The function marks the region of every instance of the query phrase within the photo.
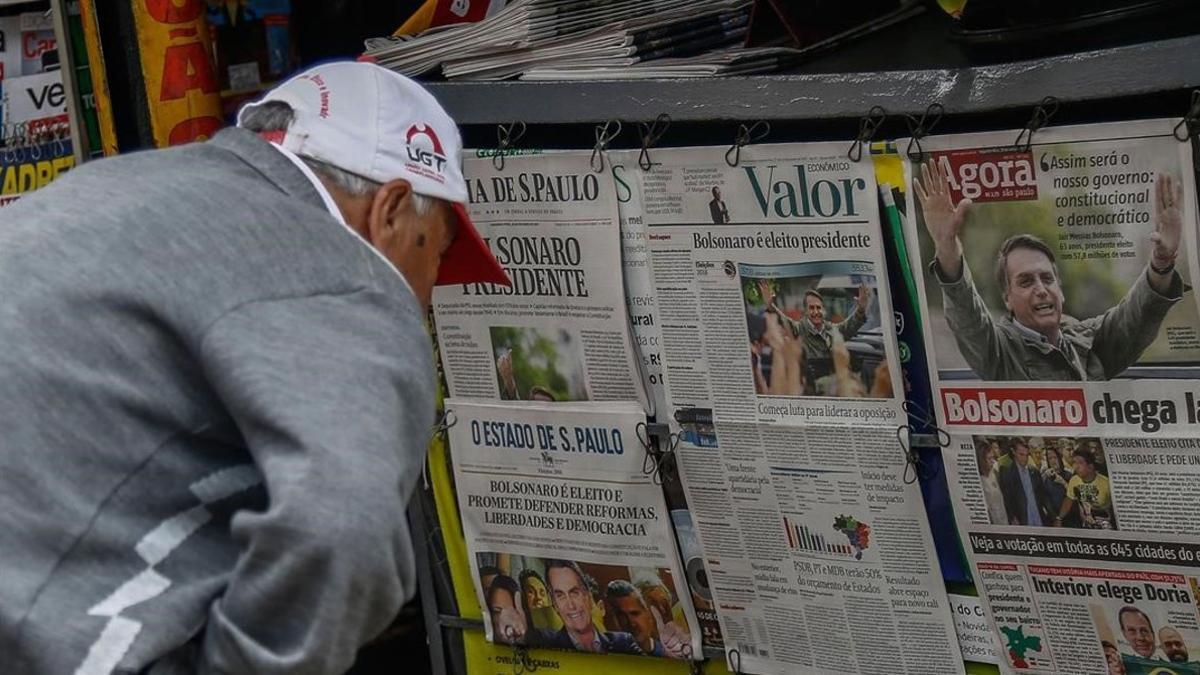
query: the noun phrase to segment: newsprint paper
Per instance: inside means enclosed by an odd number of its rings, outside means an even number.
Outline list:
[[[616,197],[610,172],[595,173],[590,167],[588,152],[506,157],[502,171],[468,151],[464,157],[464,172],[468,186],[471,218],[514,284],[508,287],[484,283],[436,287],[433,297],[439,347],[451,396],[516,401],[646,401],[631,340],[621,273],[621,244]]]
[[[1200,423],[1200,316],[1193,286],[1197,277],[1196,196],[1191,145],[1173,138],[1174,119],[1040,129],[1029,146],[1014,147],[1017,131],[929,137],[921,140],[924,162],[906,161],[908,237],[917,278],[938,418],[944,429],[966,433],[1031,433],[1196,436]]]
[[[975,583],[1000,640],[1004,672],[1085,675],[1200,675],[1200,504],[1194,488],[1200,481],[1200,440],[1144,436],[1133,438],[997,435],[958,436],[946,451],[945,461],[962,541],[974,568]]]
[[[915,475],[905,479],[905,463],[897,435],[901,417],[894,323],[882,259],[877,193],[870,162],[848,162],[843,144],[798,144],[743,147],[737,167],[725,162],[725,148],[653,150],[654,167],[641,175],[644,220],[659,311],[670,423],[679,436],[677,452],[683,482],[702,546],[725,641],[727,665],[736,672],[814,675],[835,672],[926,675],[964,672],[953,624]]]
[[[510,405],[446,399],[446,411],[456,420],[449,437],[463,527],[489,640],[509,644],[699,660],[702,656],[699,629],[678,555],[661,487],[643,470],[646,454],[637,434],[645,413],[637,403],[528,404]]]

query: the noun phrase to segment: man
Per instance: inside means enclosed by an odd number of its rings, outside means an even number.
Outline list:
[[[824,395],[829,383],[822,383],[821,379],[834,374],[833,354],[835,347],[835,329],[843,341],[852,339],[865,324],[872,295],[871,288],[864,283],[860,284],[853,313],[839,324],[826,321],[823,296],[815,289],[807,290],[804,295],[805,314],[803,320],[797,321],[786,315],[775,303],[775,292],[769,280],[763,279],[758,281],[760,292],[767,312],[773,312],[782,319],[796,337],[801,339],[804,364],[804,381],[817,391],[811,392]]]
[[[628,632],[607,632],[598,630],[593,620],[593,599],[582,571],[575,562],[556,559],[546,560],[546,574],[553,604],[563,624],[563,628],[551,639],[549,646],[590,652],[607,653],[642,654],[642,650]]]
[[[479,568],[479,572],[481,583],[481,587],[486,590],[491,586],[496,577],[502,574],[502,571],[497,567],[493,565],[483,565]]]
[[[1016,439],[1013,444],[1012,465],[1001,468],[998,478],[1010,524],[1041,527],[1049,522],[1050,516],[1045,503],[1045,489],[1040,472],[1029,469],[1029,448],[1025,439]]]
[[[1080,508],[1080,516],[1085,527],[1104,529],[1114,528],[1110,483],[1108,477],[1098,473],[1095,457],[1087,447],[1081,446],[1073,453],[1072,460],[1074,474],[1067,483],[1066,494],[1059,508],[1053,524],[1060,527],[1064,519],[1078,504]]]
[[[967,198],[954,205],[947,176],[933,161],[921,166],[921,178],[914,181],[914,188],[935,252],[930,268],[942,287],[945,315],[964,360],[981,379],[1000,381],[1089,381],[1114,379],[1135,363],[1156,337],[1168,310],[1182,298],[1183,282],[1175,267],[1183,235],[1183,184],[1167,175],[1158,175],[1155,186],[1156,225],[1149,262],[1120,303],[1099,316],[1080,321],[1063,315],[1064,297],[1054,251],[1040,239],[1024,233],[1011,237],[1001,245],[994,270],[1008,315],[996,322],[975,286],[965,262],[960,236],[972,202]]]
[[[719,187],[713,186],[712,191],[713,198],[709,203],[711,220],[715,224],[724,224],[730,222],[730,216],[725,203],[722,199]]]
[[[342,673],[353,663],[356,648],[385,629],[416,585],[405,507],[421,467],[434,416],[435,369],[424,321],[434,284],[506,280],[464,212],[468,194],[459,166],[460,134],[435,100],[413,82],[372,64],[335,63],[296,76],[241,113],[241,128],[223,130],[209,142],[91,162],[0,212],[0,533],[0,671],[7,673]]]
[[[486,589],[486,602],[495,640],[508,644],[526,644],[526,637],[532,637],[529,620],[519,599],[521,593],[517,582],[507,575],[497,575]]]
[[[1152,658],[1155,652],[1155,634],[1151,620],[1142,610],[1130,605],[1126,605],[1119,611],[1118,622],[1126,642],[1135,655],[1147,659]]]
[[[512,364],[512,351],[507,349],[497,360],[497,369],[502,400],[521,400]],[[532,385],[525,400],[537,402],[557,402],[556,398],[550,390],[540,385]]]
[[[626,580],[617,579],[608,583],[606,591],[606,600],[619,627],[632,635],[643,653],[655,656],[674,658],[685,658],[690,652],[690,636],[675,624],[665,620],[670,618],[670,613],[665,618],[659,609],[650,607],[639,590]]]
[[[1171,626],[1164,626],[1158,633],[1161,649],[1167,660],[1173,663],[1187,663],[1189,660],[1189,653],[1182,635],[1178,630]]]

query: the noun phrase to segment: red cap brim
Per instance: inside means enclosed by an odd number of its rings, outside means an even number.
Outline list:
[[[511,282],[504,270],[474,226],[464,205],[460,203],[451,203],[459,220],[456,238],[446,250],[442,258],[436,285],[451,285],[473,283],[490,283],[510,286]]]

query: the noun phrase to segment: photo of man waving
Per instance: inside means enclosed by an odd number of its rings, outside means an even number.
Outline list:
[[[1185,283],[1176,268],[1183,241],[1183,184],[1165,173],[1157,173],[1150,196],[1154,229],[1149,238],[1149,261],[1119,302],[1098,315],[1079,320],[1065,313],[1066,299],[1055,251],[1044,240],[1030,233],[1014,234],[1003,241],[996,254],[994,272],[1006,312],[999,320],[992,316],[979,291],[963,256],[964,225],[974,206],[970,199],[955,200],[945,168],[932,161],[922,164],[912,186],[934,249],[929,268],[942,292],[944,316],[961,355],[973,372],[984,381],[1103,381],[1118,377],[1141,358],[1145,350],[1155,341],[1168,311],[1182,298]]]

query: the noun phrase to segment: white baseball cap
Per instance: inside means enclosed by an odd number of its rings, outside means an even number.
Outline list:
[[[333,62],[315,67],[289,79],[238,112],[238,125],[247,111],[272,100],[288,103],[295,113],[288,130],[269,139],[296,154],[318,160],[380,183],[402,178],[408,181],[416,193],[450,202],[459,219],[458,233],[443,257],[436,283],[440,285],[487,282],[509,285],[510,280],[471,221],[466,208],[468,195],[461,164],[462,141],[456,125],[430,93],[413,81],[393,71],[368,62]]]

